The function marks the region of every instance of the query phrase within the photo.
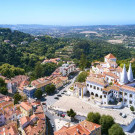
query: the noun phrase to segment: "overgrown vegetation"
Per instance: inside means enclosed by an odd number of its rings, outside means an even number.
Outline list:
[[[88,72],[86,71],[82,71],[84,72],[81,72],[78,76],[76,80],[78,82],[85,82],[86,79],[88,75]]]
[[[102,115],[102,117],[99,113],[95,113],[92,112],[88,113],[87,118],[87,120],[94,123],[102,125],[101,126],[101,130],[102,134],[109,135],[125,135],[121,127],[117,124],[115,124],[114,119],[109,115]]]

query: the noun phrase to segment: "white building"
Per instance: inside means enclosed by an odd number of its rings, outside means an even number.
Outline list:
[[[100,98],[102,104],[107,104],[119,102],[122,102],[124,106],[129,106],[127,107],[134,106],[135,108],[135,82],[133,76],[132,68],[130,63],[128,71],[128,73],[127,73],[125,65],[124,65],[122,70],[121,66],[120,68],[116,62],[117,59],[112,54],[108,54],[104,59],[104,62],[96,62],[92,64],[92,68],[90,70],[90,75],[87,77],[86,82],[86,88],[85,93],[88,93],[89,91],[90,96],[93,95]]]
[[[82,98],[83,98],[83,96],[87,93],[86,84],[84,83],[75,82],[74,86],[74,90],[77,97]]]
[[[76,69],[76,68],[75,64],[64,64],[60,67],[60,71],[62,74],[62,76],[68,76],[70,73],[75,71]]]

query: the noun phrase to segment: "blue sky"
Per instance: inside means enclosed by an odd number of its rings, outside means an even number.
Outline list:
[[[0,0],[0,24],[35,24],[56,25],[95,25],[114,24],[118,25],[121,24],[135,24],[135,0]]]

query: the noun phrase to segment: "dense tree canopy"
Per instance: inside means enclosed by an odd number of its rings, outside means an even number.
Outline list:
[[[17,92],[18,93],[14,94],[13,99],[14,97],[14,104],[18,104],[18,102],[22,99],[21,95]]]
[[[87,118],[87,120],[94,123],[99,124],[100,120],[101,117],[99,113],[95,113],[92,112],[88,113]]]
[[[37,89],[35,92],[35,94],[34,94],[37,99],[41,99],[42,95],[42,93],[43,93],[41,89]]]
[[[0,93],[4,94],[5,96],[8,92],[6,86],[6,85],[5,81],[1,78],[0,79]]]
[[[71,110],[67,111],[68,116],[72,118],[74,118],[76,114],[74,110],[73,109],[69,109]]]
[[[9,78],[13,77],[17,75],[23,75],[25,73],[24,69],[18,67],[14,67],[13,65],[8,64],[4,64],[0,66],[0,73],[4,76],[5,76]]]
[[[107,115],[103,115],[102,117],[101,115],[100,122],[102,134],[108,134],[108,131],[114,123],[114,120],[111,116]]]
[[[109,135],[125,135],[125,133],[124,133],[122,128],[117,124],[113,124],[111,128],[109,130]]]
[[[84,72],[81,72],[78,76],[76,80],[78,82],[85,82],[87,75],[88,77],[88,72],[86,71],[82,71]]]
[[[48,84],[45,88],[45,92],[48,94],[53,94],[56,88],[55,85],[51,84]]]
[[[56,68],[58,66],[54,63],[50,63],[42,64],[39,62],[38,62],[35,67],[33,74],[35,78],[39,78],[45,76],[50,76],[52,73],[52,71],[53,73]]]
[[[102,60],[106,54],[111,53],[113,54],[120,59],[124,59],[132,57],[131,56],[130,50],[124,47],[125,46],[117,45],[113,45],[113,46],[112,48],[112,44],[108,43],[104,41],[98,40],[81,40],[75,44],[73,48],[73,53],[72,58],[75,58],[80,59],[81,55],[84,54],[87,56],[87,59],[92,60]]]

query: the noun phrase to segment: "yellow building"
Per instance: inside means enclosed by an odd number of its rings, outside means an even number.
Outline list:
[[[21,102],[20,107],[20,109],[24,116],[28,116],[32,115],[33,109],[32,111],[32,106],[27,102]]]
[[[57,77],[52,80],[52,83],[56,86],[54,87],[59,88],[66,84],[68,81],[68,77],[63,77],[59,76],[61,77]]]

